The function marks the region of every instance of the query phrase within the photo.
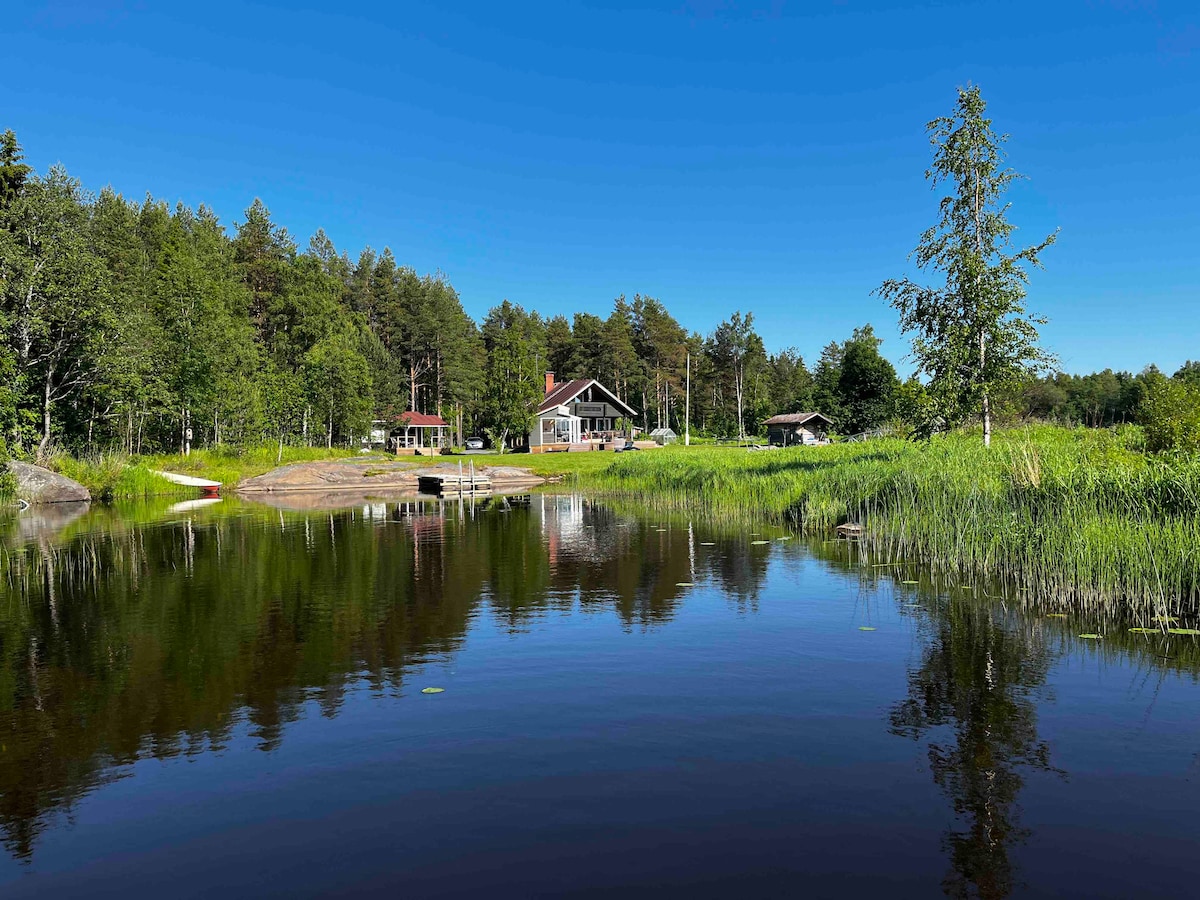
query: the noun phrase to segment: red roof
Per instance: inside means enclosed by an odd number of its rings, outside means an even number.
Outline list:
[[[408,411],[401,416],[397,426],[402,427],[448,427],[448,423],[439,417],[410,411]]]

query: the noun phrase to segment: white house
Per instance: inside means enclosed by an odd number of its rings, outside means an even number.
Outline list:
[[[546,373],[545,396],[537,411],[537,420],[528,440],[530,452],[545,452],[549,450],[588,449],[610,444],[624,435],[618,435],[617,422],[621,419],[633,420],[638,413],[595,379],[578,379],[563,383],[556,383],[552,372]]]

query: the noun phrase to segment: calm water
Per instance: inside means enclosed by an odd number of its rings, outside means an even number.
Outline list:
[[[760,534],[593,504],[576,496],[537,496],[470,506],[365,501],[345,509],[288,511],[228,503],[187,510],[93,511],[76,521],[10,521],[0,533],[6,552],[27,548],[0,581],[0,892],[10,896],[563,896],[982,896],[1193,897],[1200,891],[1200,657],[1193,638],[1133,637],[1115,625],[1101,642],[1077,638],[1103,626],[1026,609],[987,586],[935,585],[916,571],[875,567],[844,544],[803,543],[765,526]]]

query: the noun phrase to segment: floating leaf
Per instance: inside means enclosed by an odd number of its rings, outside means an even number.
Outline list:
[[[426,687],[421,690],[421,693],[426,694],[435,694],[444,692],[445,689],[440,687]]]
[[[915,580],[903,580],[900,584],[909,585],[915,585],[920,583]]]
[[[1102,635],[1095,633],[1082,633],[1077,636],[1083,639],[1101,639]]]
[[[1154,616],[1150,621],[1163,623],[1174,624],[1178,621],[1175,617],[1167,616]]]
[[[715,542],[701,542],[700,545],[703,546],[715,546]]]
[[[676,585],[678,587],[689,587],[696,586],[691,582],[677,582]]]
[[[1167,629],[1170,634],[1188,635],[1200,635],[1200,629],[1192,628],[1178,628],[1175,627]]]
[[[1156,634],[1160,633],[1159,629],[1142,627],[1133,627],[1128,629],[1129,633],[1146,634]]]
[[[769,543],[769,541],[763,540],[756,540],[751,542],[752,545],[763,545]]]
[[[777,538],[777,540],[782,541],[790,540],[793,537],[790,535],[785,535]]]
[[[1045,616],[1051,618],[1067,618],[1067,615],[1062,613],[1050,613]]]
[[[867,632],[871,632],[876,631],[876,628],[871,626],[859,626],[858,630]]]

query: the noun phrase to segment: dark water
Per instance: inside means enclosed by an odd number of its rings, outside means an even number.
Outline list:
[[[368,502],[340,510],[286,511],[224,504],[178,512],[94,510],[77,521],[9,522],[0,559],[0,893],[12,896],[739,896],[979,896],[1192,897],[1200,893],[1200,657],[1193,638],[1132,636],[1116,625],[1047,617],[979,584],[971,591],[921,580],[919,570],[873,568],[849,546],[795,540],[595,505],[577,497],[538,496],[471,507]],[[1107,628],[1102,642],[1076,635]]]

